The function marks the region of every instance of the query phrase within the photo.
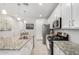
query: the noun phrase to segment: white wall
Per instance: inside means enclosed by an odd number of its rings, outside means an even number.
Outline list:
[[[35,33],[35,23],[36,19],[30,18],[25,18],[26,22],[26,23],[25,25],[24,23],[24,28],[26,32],[29,32],[33,35],[35,35],[34,31]],[[34,24],[34,29],[32,30],[26,29],[26,24],[30,24]]]
[[[35,39],[42,39],[42,25],[48,22],[45,22],[48,20],[46,19],[36,19],[35,28]]]

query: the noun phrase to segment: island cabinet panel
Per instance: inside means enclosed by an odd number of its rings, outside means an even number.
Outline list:
[[[54,55],[65,55],[65,53],[54,43],[53,47],[54,51],[53,50]]]
[[[31,55],[32,50],[33,46],[33,40],[31,39],[21,50],[21,54],[30,55]],[[22,51],[23,51],[23,52],[22,53]]]
[[[59,49],[57,45],[55,44],[54,43],[53,50],[53,54],[55,55],[59,55]]]

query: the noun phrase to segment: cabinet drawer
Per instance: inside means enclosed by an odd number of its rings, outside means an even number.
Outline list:
[[[61,55],[65,55],[65,53],[61,50],[59,50],[59,54]]]

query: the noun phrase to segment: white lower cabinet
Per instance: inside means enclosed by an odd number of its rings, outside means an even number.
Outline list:
[[[23,55],[31,55],[32,50],[33,46],[33,39],[32,39],[28,41],[24,47],[20,50],[20,54]]]
[[[57,45],[55,43],[53,48],[54,50],[53,51],[54,55],[59,55],[59,49]]]
[[[65,53],[61,50],[59,50],[59,55],[65,55]]]
[[[60,49],[59,48],[55,43],[53,48],[54,50],[53,51],[54,55],[65,55],[65,53]]]
[[[27,54],[31,54],[33,46],[33,40],[32,39],[28,42],[27,47],[28,45],[27,49],[28,48],[27,52],[29,53]]]
[[[33,46],[33,41],[31,39],[30,42],[28,44],[28,54],[31,54]]]

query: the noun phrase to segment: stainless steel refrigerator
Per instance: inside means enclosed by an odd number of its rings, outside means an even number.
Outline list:
[[[46,35],[50,33],[50,24],[43,24],[42,28],[42,32],[43,40],[43,44],[46,44]]]

